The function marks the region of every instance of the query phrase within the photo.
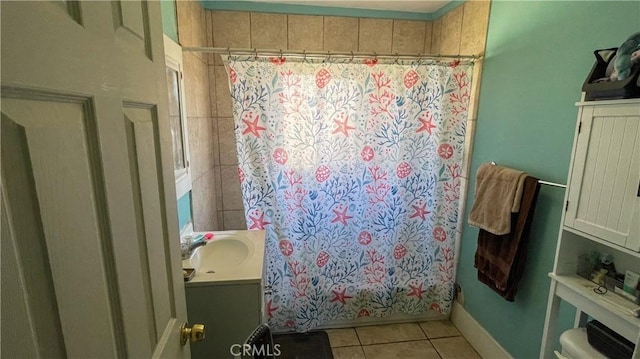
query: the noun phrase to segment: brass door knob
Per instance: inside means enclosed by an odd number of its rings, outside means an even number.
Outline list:
[[[187,323],[183,323],[181,326],[180,333],[181,333],[180,338],[181,345],[185,345],[189,339],[192,342],[197,342],[201,341],[205,339],[205,326],[202,324],[195,324],[191,327],[187,327]]]

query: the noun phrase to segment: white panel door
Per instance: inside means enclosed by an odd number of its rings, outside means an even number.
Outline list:
[[[624,104],[584,106],[581,111],[581,130],[578,136],[571,176],[565,225],[635,251],[640,251],[640,174],[640,102]]]
[[[2,99],[1,109],[1,301],[1,357],[64,357],[79,358],[134,357],[190,357],[189,346],[180,346],[179,327],[187,320],[179,248],[160,9],[158,1],[109,1],[1,2]]]

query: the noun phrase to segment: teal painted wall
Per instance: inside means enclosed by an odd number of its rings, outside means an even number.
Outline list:
[[[164,34],[166,35],[176,42],[178,42],[178,31],[177,24],[176,5],[175,0],[160,0],[161,7],[162,21]]]
[[[595,2],[587,1],[572,2],[564,1],[492,1],[474,146],[471,173],[475,173],[480,164],[490,161],[520,169],[547,181],[566,183],[577,111],[574,103],[580,99],[582,84],[594,62],[593,50],[618,46],[631,34],[640,30],[640,2],[608,1]],[[534,220],[525,272],[514,303],[507,302],[476,279],[476,271],[473,266],[478,229],[464,225],[458,279],[465,293],[465,309],[515,358],[538,358],[550,281],[547,275],[552,269],[564,193],[562,189],[542,185]],[[572,325],[573,313],[568,305],[563,307],[561,319],[565,327]],[[476,181],[471,178],[468,192],[472,194]],[[467,202],[467,217],[473,201],[471,197]]]
[[[191,203],[191,192],[188,192],[180,198],[179,197],[177,205],[178,209],[178,215],[179,227],[181,230],[192,220]]]

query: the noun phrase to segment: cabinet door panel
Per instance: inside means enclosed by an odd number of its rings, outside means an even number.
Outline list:
[[[640,242],[637,229],[640,200],[636,195],[640,171],[640,106],[636,104],[627,105],[587,106],[581,112],[581,129],[575,151],[568,199],[569,203],[565,220],[565,225],[635,251],[640,251]]]

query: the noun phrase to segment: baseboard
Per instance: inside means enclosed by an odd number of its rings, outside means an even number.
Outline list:
[[[317,329],[333,329],[354,327],[376,325],[381,325],[418,322],[434,320],[446,320],[447,316],[441,314],[434,311],[430,311],[420,314],[407,314],[399,313],[386,317],[362,317],[354,319],[349,319],[337,320],[325,323],[322,325],[317,327]]]
[[[501,359],[514,359],[460,304],[454,301],[450,320],[454,325],[474,348],[479,353],[482,358]]]

